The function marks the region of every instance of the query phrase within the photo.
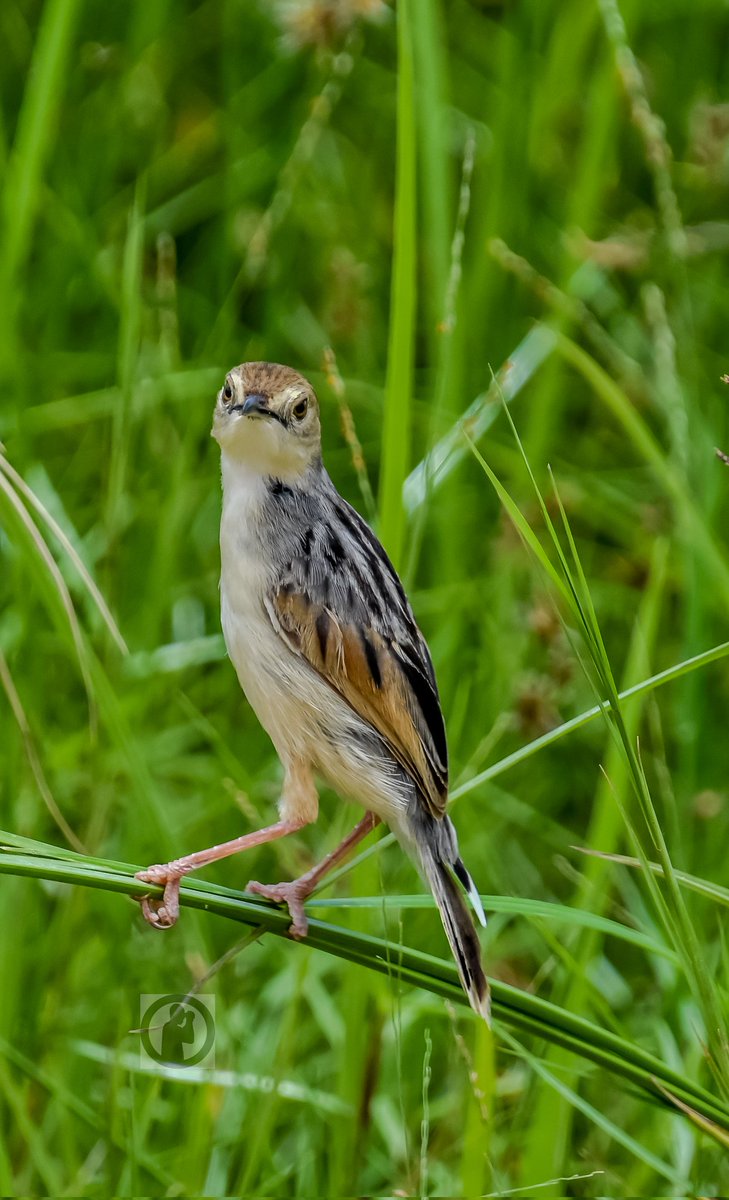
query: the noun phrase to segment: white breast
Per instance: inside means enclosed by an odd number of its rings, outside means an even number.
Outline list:
[[[262,508],[266,495],[264,478],[237,463],[232,464],[223,455],[223,507],[220,536],[221,552],[221,622],[228,652],[246,696],[281,754],[284,749],[280,728],[286,717],[280,710],[281,703],[285,703],[281,681],[281,652],[280,639],[273,629],[264,607],[264,598],[272,583],[271,568],[262,549],[258,528]]]

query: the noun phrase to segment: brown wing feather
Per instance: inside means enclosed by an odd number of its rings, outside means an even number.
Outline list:
[[[431,743],[427,725],[403,662],[401,648],[371,627],[341,621],[326,606],[313,602],[303,593],[281,588],[270,599],[274,622],[287,641],[360,717],[374,727],[386,741],[395,758],[412,778],[433,816],[443,816],[447,797],[447,780],[425,746]]]

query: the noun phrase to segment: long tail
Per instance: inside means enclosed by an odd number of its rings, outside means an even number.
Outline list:
[[[490,1023],[490,992],[482,964],[479,940],[473,918],[454,876],[460,881],[470,898],[482,924],[486,924],[479,896],[473,882],[458,853],[455,831],[447,816],[440,821],[425,825],[418,822],[414,844],[422,871],[433,893],[458,970],[462,985],[474,1011]]]

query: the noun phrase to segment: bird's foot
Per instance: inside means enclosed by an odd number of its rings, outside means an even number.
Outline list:
[[[304,910],[304,902],[311,893],[312,888],[302,880],[272,884],[264,884],[252,880],[247,884],[246,891],[263,897],[277,903],[286,903],[292,920],[289,930],[289,934],[296,939],[302,939],[306,937],[308,930],[308,920]]]
[[[153,928],[166,929],[176,925],[179,915],[180,872],[176,871],[173,863],[153,865],[137,873],[135,877],[146,883],[156,884],[164,888],[163,897],[142,896],[138,898],[144,918]]]

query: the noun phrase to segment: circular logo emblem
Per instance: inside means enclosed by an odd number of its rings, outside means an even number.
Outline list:
[[[146,1009],[143,1015],[141,1034],[142,1047],[147,1056],[156,1063],[188,1067],[197,1065],[205,1059],[212,1049],[215,1037],[214,1015],[198,997],[179,994],[157,996]]]

